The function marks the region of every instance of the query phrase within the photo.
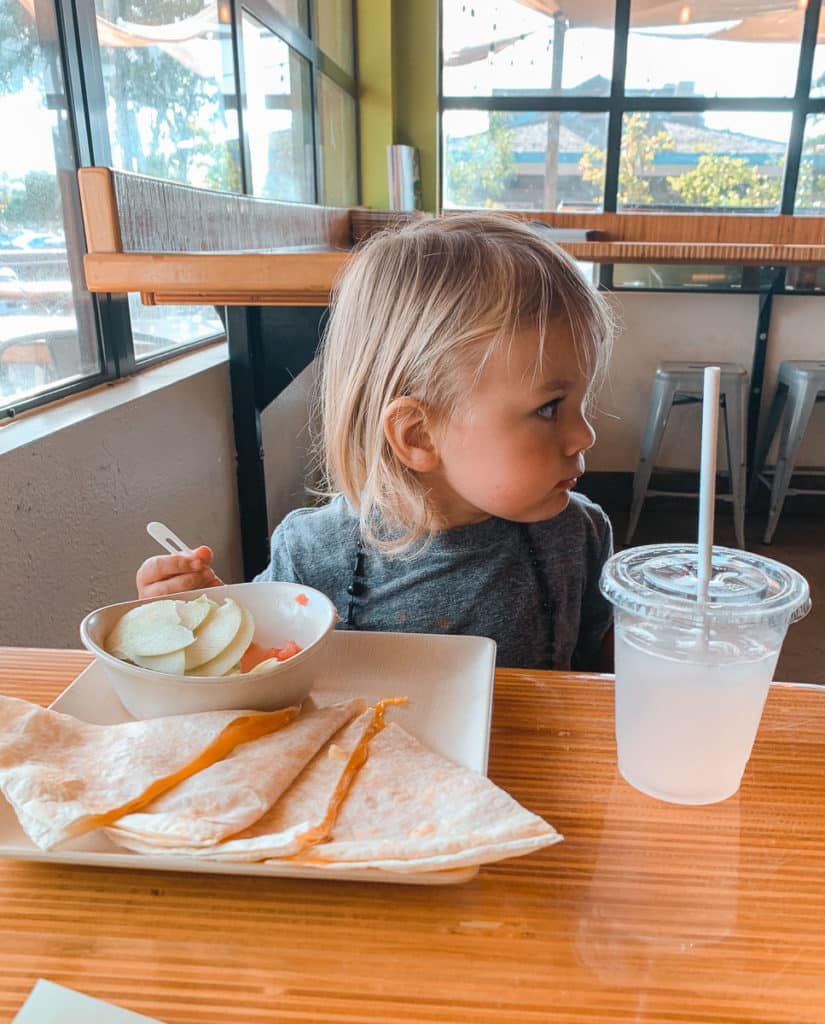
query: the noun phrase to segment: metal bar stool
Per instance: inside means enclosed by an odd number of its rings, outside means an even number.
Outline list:
[[[642,440],[639,463],[634,478],[630,513],[625,543],[629,545],[636,530],[645,498],[649,496],[697,497],[696,492],[651,490],[649,483],[673,405],[702,403],[704,369],[707,365],[720,365],[720,404],[724,422],[730,494],[716,495],[718,499],[733,502],[735,538],[739,547],[744,548],[744,521],[746,490],[745,454],[746,430],[747,372],[741,365],[731,363],[663,362],[656,368],[645,430]]]
[[[825,361],[782,361],[779,367],[777,385],[764,427],[757,442],[750,485],[749,497],[753,497],[760,481],[771,489],[769,514],[763,538],[765,545],[772,540],[787,495],[812,494],[825,494],[825,488],[793,488],[789,486],[795,472],[810,476],[825,476],[825,466],[795,467],[800,445],[806,432],[815,404],[825,401]],[[781,426],[776,466],[765,467],[765,461],[777,430]]]

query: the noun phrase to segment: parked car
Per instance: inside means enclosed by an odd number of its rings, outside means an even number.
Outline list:
[[[54,232],[38,232],[24,229],[18,232],[14,242],[16,248],[32,250],[47,249],[65,249],[66,245],[65,238]]]

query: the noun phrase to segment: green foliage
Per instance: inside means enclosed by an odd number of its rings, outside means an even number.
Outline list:
[[[0,2],[0,93],[8,93],[19,90],[31,83],[41,82],[42,77],[42,57],[38,50],[37,32],[35,22],[21,4],[15,0],[8,0],[8,2]]]
[[[670,176],[657,181],[657,196],[653,195],[651,184],[655,158],[659,153],[675,150],[675,142],[668,131],[651,132],[649,122],[650,114],[634,113],[627,117],[624,124],[620,164],[618,201],[620,206],[644,206],[656,202],[673,205],[686,205],[709,208],[761,207],[768,208],[778,206],[781,192],[780,177],[768,177],[742,158],[715,154],[706,148],[699,157],[695,167],[683,174]],[[604,188],[605,150],[588,144],[579,163],[583,179],[591,182],[600,189]]]
[[[101,55],[116,101],[109,107],[114,119],[113,140],[118,166],[140,173],[190,183],[203,181],[213,187],[240,191],[239,168],[232,158],[238,151],[213,138],[225,135],[223,102],[218,83],[200,76],[158,46],[102,47]],[[47,87],[46,51],[40,47],[35,23],[18,0],[0,0],[0,93],[16,93],[35,84],[45,94]],[[160,25],[198,13],[203,8],[203,0],[176,0],[172,13],[167,0],[124,0],[106,5],[104,16],[113,21],[119,16],[135,24]]]
[[[696,167],[682,175],[667,178],[668,184],[684,204],[696,206],[732,208],[739,207],[777,207],[781,192],[781,180],[764,175],[742,158],[714,154],[708,150],[699,158]]]
[[[825,119],[819,118],[812,118],[813,122],[823,133],[816,136],[807,133],[803,149],[796,195],[796,204],[799,209],[825,209],[825,173],[814,173],[814,157],[825,157]],[[818,83],[825,86],[825,74]]]
[[[651,134],[649,128],[649,114],[638,112],[629,115],[624,121],[622,147],[620,158],[618,200],[620,206],[650,205],[654,200],[648,178],[651,174],[654,160],[658,152],[675,149],[672,137],[665,129]],[[579,163],[584,181],[592,183],[599,193],[603,194],[605,171],[605,150],[587,143]]]
[[[32,171],[25,176],[22,189],[11,189],[6,181],[0,188],[0,222],[6,227],[22,227],[40,230],[59,230],[61,226],[60,199],[56,176],[52,172]]]
[[[447,182],[450,199],[456,206],[475,207],[491,207],[506,191],[515,176],[515,166],[512,147],[512,133],[506,122],[507,114],[490,112],[488,131],[471,137],[468,142],[452,140],[451,145],[452,150],[447,161]]]

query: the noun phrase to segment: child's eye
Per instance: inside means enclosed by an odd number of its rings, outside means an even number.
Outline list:
[[[551,400],[540,407],[536,410],[536,414],[540,417],[547,420],[553,420],[556,416],[558,407],[562,400],[562,396]]]

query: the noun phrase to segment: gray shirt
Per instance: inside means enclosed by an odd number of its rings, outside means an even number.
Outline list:
[[[610,522],[600,507],[574,492],[567,508],[553,519],[525,524],[495,518],[439,532],[423,551],[412,556],[389,556],[367,548],[359,560],[360,576],[354,581],[358,548],[358,520],[346,499],[339,495],[324,507],[293,510],[272,534],[270,564],[256,579],[294,581],[321,590],[334,602],[341,618],[339,628],[385,631],[470,634],[490,637],[497,642],[497,665],[511,667],[570,669],[597,669],[601,643],[611,624],[611,608],[597,589],[601,567],[613,551]],[[355,581],[355,596],[347,592]]]

